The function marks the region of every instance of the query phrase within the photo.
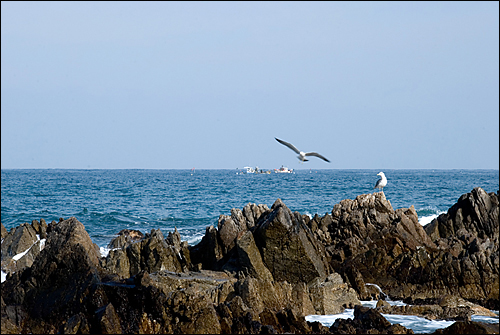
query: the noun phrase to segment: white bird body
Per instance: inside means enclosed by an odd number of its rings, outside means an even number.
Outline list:
[[[327,162],[331,162],[328,159],[318,153],[314,152],[306,152],[308,153],[299,150],[293,145],[292,144],[282,140],[275,138],[278,142],[286,146],[298,154],[300,155],[296,157],[302,162],[308,161],[305,156],[314,156],[319,158]]]
[[[381,188],[383,193],[383,186],[384,188],[387,184],[387,179],[384,173],[383,172],[379,172],[377,175],[381,177],[376,183],[376,184],[374,188]]]

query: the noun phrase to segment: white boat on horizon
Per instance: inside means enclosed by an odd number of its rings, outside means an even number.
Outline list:
[[[289,169],[286,167],[282,166],[282,167],[278,169],[274,169],[274,172],[277,173],[293,173],[293,169]]]
[[[245,170],[240,172],[239,174],[270,174],[271,172],[272,171],[267,171],[257,168],[259,167],[254,168],[246,166],[248,167],[244,167]]]

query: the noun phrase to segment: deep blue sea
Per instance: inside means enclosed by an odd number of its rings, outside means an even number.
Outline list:
[[[125,228],[140,230],[144,233],[160,228],[165,235],[177,227],[183,239],[193,245],[199,242],[210,224],[216,226],[220,214],[229,215],[232,208],[242,208],[248,203],[265,204],[270,207],[278,197],[292,210],[312,216],[316,213],[322,215],[331,211],[334,205],[344,199],[353,199],[358,195],[374,192],[373,187],[378,179],[378,170],[298,170],[293,174],[242,174],[240,170],[36,170],[1,170],[1,221],[8,229],[23,223],[42,218],[48,222],[73,216],[84,224],[93,241],[100,246],[103,254],[107,252],[106,246],[119,231]],[[394,209],[414,206],[419,216],[419,222],[424,225],[451,207],[461,195],[479,186],[489,192],[496,192],[499,188],[499,170],[385,170],[388,182],[384,192]],[[399,323],[417,333],[428,333],[451,325],[454,321],[434,320],[408,315],[383,315],[392,323]],[[344,313],[324,316],[313,315],[305,316],[308,321],[319,321],[328,327],[338,318],[353,318],[353,309],[346,309]],[[472,320],[498,324],[498,318],[473,315]],[[375,301],[365,301],[362,305],[374,307]],[[7,278],[2,271],[2,282]]]
[[[74,216],[84,224],[93,241],[101,247],[105,247],[118,232],[125,228],[140,230],[144,233],[159,228],[165,235],[177,227],[183,240],[187,240],[191,246],[200,241],[208,225],[217,226],[218,218],[221,214],[229,215],[232,208],[242,208],[248,203],[265,204],[270,207],[278,197],[293,211],[309,215],[330,213],[334,205],[344,199],[353,199],[358,195],[374,192],[373,187],[378,179],[378,170],[297,170],[292,174],[242,174],[239,169],[229,170],[56,170],[52,169],[14,170],[1,170],[1,221],[7,229],[35,219],[50,221]],[[383,191],[394,209],[414,205],[422,224],[428,223],[434,217],[448,210],[462,194],[470,192],[474,187],[480,186],[488,192],[496,192],[499,188],[499,170],[384,170],[389,182]]]

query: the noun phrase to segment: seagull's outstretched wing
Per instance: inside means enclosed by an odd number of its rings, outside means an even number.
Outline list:
[[[291,149],[298,154],[300,154],[300,152],[295,146],[290,143],[284,141],[277,138],[275,138],[278,142],[286,146]]]
[[[310,153],[306,153],[305,156],[315,156],[322,159],[327,162],[331,162],[328,159],[318,153],[314,152],[308,152]]]

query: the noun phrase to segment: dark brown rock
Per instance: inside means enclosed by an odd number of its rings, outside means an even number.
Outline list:
[[[250,229],[257,225],[263,216],[267,214],[269,211],[269,209],[267,205],[263,204],[258,205],[249,203],[243,208],[242,212],[246,219],[247,228]]]
[[[246,231],[245,233],[238,238],[236,244],[239,263],[242,269],[247,273],[252,276],[263,280],[272,282],[274,280],[271,273],[268,269],[263,263],[261,255],[254,240],[253,235],[250,231]]]
[[[15,273],[12,277],[2,284],[2,300],[5,304],[6,311],[12,306],[19,306],[12,318],[7,316],[6,320],[17,320],[13,322],[20,327],[23,332],[43,333],[51,332],[70,317],[83,311],[84,307],[81,302],[82,294],[99,282],[99,253],[98,248],[91,240],[83,225],[74,217],[56,224],[49,234],[44,248],[31,267]],[[4,321],[4,314],[2,314],[2,325]]]
[[[472,192],[462,195],[446,214],[442,214],[425,227],[426,231],[439,247],[439,253],[433,258],[437,259],[429,267],[429,274],[439,274],[441,278],[435,278],[434,287],[441,289],[434,294],[437,297],[449,294],[460,296],[473,302],[483,303],[487,302],[488,307],[498,309],[499,287],[499,228],[498,224],[499,204],[498,194],[493,193],[487,194],[482,188],[474,188]]]
[[[361,299],[379,298],[375,291],[371,292],[366,284],[376,284],[391,297],[401,299],[409,298],[416,299],[437,298],[450,294],[463,297],[467,300],[494,308],[498,305],[498,263],[498,194],[488,194],[479,188],[470,193],[462,196],[446,215],[442,215],[424,230],[420,225],[414,208],[393,210],[383,193],[378,193],[358,196],[355,200],[343,200],[334,206],[331,216],[324,219],[316,216],[309,225],[315,229],[315,236],[323,242],[332,268],[341,274],[345,279],[358,293]],[[320,226],[323,221],[329,232],[328,239]]]
[[[168,245],[165,240],[163,235],[159,229],[155,230],[153,229],[150,235],[145,238],[141,243],[142,248],[141,253],[141,269],[150,273],[165,270],[176,272],[182,272],[182,267],[179,259],[174,247]],[[133,276],[135,273],[131,273]]]
[[[498,196],[494,193],[487,194],[482,188],[476,187],[469,193],[462,195],[454,205],[450,208],[446,214],[442,214],[425,228],[433,240],[455,236],[459,236],[468,233],[482,239],[498,237],[499,229],[498,223],[499,205]]]
[[[8,233],[4,225],[2,224],[4,223],[0,223],[1,239],[4,239],[7,235]]]
[[[89,334],[90,330],[88,322],[83,313],[79,313],[79,314],[74,315],[68,319],[68,320],[63,326],[62,333],[65,334],[78,334],[76,333],[85,334]]]
[[[174,333],[191,334],[217,334],[221,332],[221,328],[214,305],[207,297],[200,295],[191,296],[182,291],[175,291],[167,303],[171,308],[174,320],[178,320],[173,322],[172,329]]]
[[[444,320],[470,320],[471,316],[473,312],[471,308],[467,306],[451,307],[446,306],[442,307],[436,304],[430,305],[416,305],[394,306],[389,306],[385,304],[380,306],[377,303],[377,310],[381,313],[387,314],[410,315],[415,315],[427,318],[433,320],[437,319]]]
[[[344,283],[341,277],[338,273],[333,273],[325,278],[317,278],[309,284],[309,289],[311,300],[317,314],[325,315],[326,314],[338,314],[344,312],[344,306],[349,306],[360,305],[360,302],[355,291]]]
[[[469,321],[457,321],[448,327],[443,329],[436,330],[433,334],[499,334],[499,327],[498,323],[496,324],[491,324],[479,322]]]
[[[2,259],[6,257],[12,257],[25,251],[33,245],[37,240],[37,233],[30,224],[24,223],[19,226],[11,230],[5,237],[2,243],[1,247]]]
[[[223,266],[220,264],[223,256],[222,249],[218,241],[218,234],[216,230],[212,224],[211,226],[207,227],[205,234],[201,241],[196,245],[189,249],[192,263],[194,265],[201,263],[203,269],[212,270],[218,270]]]
[[[122,329],[120,324],[120,320],[112,304],[108,304],[97,311],[97,318],[100,326],[101,334],[122,334]]]
[[[298,314],[295,310],[288,308],[281,310],[276,314],[278,322],[279,322],[281,327],[285,332],[298,333],[308,333],[311,331],[310,327],[308,323],[303,316]]]
[[[114,249],[110,250],[106,258],[102,263],[102,266],[111,272],[117,275],[121,278],[128,278],[131,276],[130,271],[130,263],[128,255],[127,250],[121,249]],[[139,266],[135,263],[136,269],[135,271],[139,271]]]
[[[273,330],[279,333],[283,333],[282,328],[275,313],[271,310],[269,308],[265,308],[259,315],[262,325],[267,325],[273,328],[272,329],[271,331]],[[270,328],[267,329],[270,330]]]
[[[159,229],[158,230],[152,229],[151,233],[146,235],[139,242],[134,242],[129,239],[122,244],[121,239],[125,239],[125,236],[129,236],[127,232],[123,233],[118,237],[114,239],[116,245],[124,245],[120,248],[110,250],[107,257],[101,263],[102,266],[111,272],[116,274],[123,278],[127,278],[135,275],[142,271],[146,271],[150,273],[165,270],[176,272],[181,272],[191,265],[186,263],[186,258],[183,258],[181,252],[181,243],[169,244]]]
[[[279,198],[273,205],[269,214],[264,218],[262,223],[257,228],[254,235],[257,244],[261,252],[264,263],[271,273],[276,281],[287,281],[291,283],[303,282],[307,283],[317,277],[328,275],[328,268],[322,247],[312,235],[311,231],[305,224],[300,214],[291,212]]]
[[[465,320],[460,331],[467,331],[471,313],[487,313],[473,302],[498,303],[498,269],[498,202],[498,196],[476,189],[469,194],[462,196],[446,217],[436,221],[429,229],[430,238],[419,224],[414,208],[393,210],[383,193],[359,196],[354,200],[345,200],[335,206],[331,214],[311,218],[291,211],[278,199],[270,210],[266,206],[249,204],[241,210],[233,209],[230,216],[221,216],[218,230],[211,225],[200,243],[192,248],[182,241],[176,229],[165,238],[160,230],[153,230],[135,242],[122,238],[106,259],[101,258],[97,246],[92,243],[82,224],[74,218],[51,223],[46,229],[46,246],[31,266],[11,274],[2,286],[2,333],[85,333],[108,332],[137,333],[257,333],[293,332],[298,333],[326,333],[326,327],[304,321],[303,314],[340,312],[345,307],[359,303],[352,287],[364,298],[384,298],[376,284],[393,297],[415,300],[425,299],[428,303],[411,306],[389,306],[380,301],[376,310],[356,306],[354,320],[337,320],[330,330],[336,333],[413,333],[400,325],[391,325],[379,312],[420,315],[430,318]],[[42,232],[43,222],[35,221],[18,231],[19,237],[28,231]],[[12,240],[1,249],[13,246]]]
[[[20,271],[32,265],[35,259],[43,248],[45,240],[41,241],[37,233],[38,233],[36,229],[41,230],[41,225],[35,219],[31,225],[24,223],[8,232],[2,242],[1,267],[4,272],[8,274]]]
[[[330,328],[330,332],[337,334],[374,334],[378,333],[391,334],[414,334],[413,330],[404,327],[400,325],[391,325],[391,323],[377,311],[373,309],[357,305],[354,309],[354,319],[337,319]]]
[[[108,248],[112,249],[117,248],[124,248],[131,244],[139,241],[143,239],[144,235],[141,231],[135,230],[124,229],[119,232],[117,237],[111,240],[109,244],[108,243]]]

